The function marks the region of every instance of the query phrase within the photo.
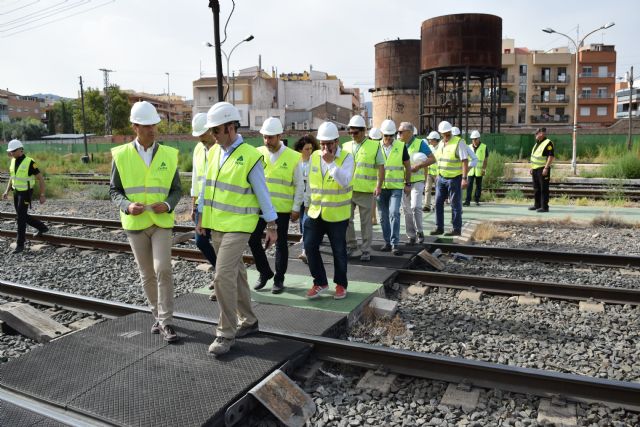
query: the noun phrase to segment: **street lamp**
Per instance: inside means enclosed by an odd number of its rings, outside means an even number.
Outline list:
[[[164,72],[167,76],[167,84],[168,104],[168,132],[170,135],[171,125],[171,109],[170,88],[170,73],[168,72]]]
[[[228,55],[225,51],[221,49],[222,54],[225,56],[226,62],[226,72],[227,90],[227,94],[225,94],[225,102],[227,99],[227,95],[230,89],[229,78],[229,68],[230,58],[234,50],[241,44],[245,42],[248,42],[254,39],[254,35],[250,35],[242,40],[232,47],[232,48]],[[204,42],[204,45],[208,47],[214,47],[210,42]],[[232,103],[235,105],[235,102]]]
[[[574,81],[574,107],[573,120],[572,143],[572,166],[573,174],[577,176],[577,121],[578,99],[578,65],[579,49],[583,44],[586,38],[597,31],[610,28],[616,24],[614,22],[610,22],[590,32],[577,42],[569,36],[563,33],[556,31],[549,27],[542,29],[543,32],[551,34],[555,33],[564,36],[573,43],[576,51]]]

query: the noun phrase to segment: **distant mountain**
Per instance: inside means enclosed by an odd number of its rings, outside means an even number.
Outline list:
[[[28,95],[31,96],[36,97],[43,98],[47,100],[57,101],[61,99],[66,100],[72,99],[70,98],[62,97],[54,94],[50,94],[36,93],[38,94]]]

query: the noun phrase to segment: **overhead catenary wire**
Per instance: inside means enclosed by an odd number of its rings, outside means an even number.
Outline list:
[[[53,5],[48,6],[43,9],[38,10],[27,14],[17,18],[15,18],[9,21],[4,22],[0,22],[0,27],[2,27],[17,23],[21,21],[26,19],[30,19],[46,13],[50,12],[54,9],[61,7],[66,7],[62,4],[70,2],[67,0],[62,0],[62,1]]]
[[[6,12],[0,13],[0,17],[1,16],[7,15],[11,13],[28,7],[32,5],[40,2],[40,0],[37,0],[20,7],[10,10]]]
[[[49,11],[43,16],[39,17],[35,17],[23,23],[21,23],[9,28],[0,30],[0,33],[7,32],[39,21],[59,14],[65,12],[69,11],[89,3],[92,0],[81,0],[77,3],[75,3],[61,7],[58,11]]]

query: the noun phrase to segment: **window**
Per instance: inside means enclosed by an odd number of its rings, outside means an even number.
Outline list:
[[[232,99],[236,101],[243,101],[243,90],[241,89],[235,89],[233,92],[233,94]]]
[[[597,98],[607,98],[607,87],[598,87],[597,90]]]
[[[567,82],[567,72],[566,67],[558,67],[557,70],[557,80],[559,83],[563,83]]]
[[[583,76],[588,77],[590,77],[592,73],[592,67],[590,66],[583,66],[582,68],[582,72]]]
[[[587,99],[591,98],[591,87],[583,87],[581,93],[581,98]]]
[[[605,66],[599,66],[598,69],[598,77],[607,77],[608,75],[608,68],[605,64]]]
[[[541,82],[544,82],[549,83],[551,80],[551,68],[546,67],[541,69]]]
[[[590,107],[580,107],[580,115],[583,116],[590,116],[591,114]]]
[[[527,74],[527,65],[525,64],[519,66],[519,71],[520,75],[522,75],[526,76]]]
[[[565,101],[565,88],[557,88],[556,91],[556,100],[559,101]]]
[[[608,110],[607,106],[601,106],[597,107],[597,115],[600,116],[607,116],[608,114]]]

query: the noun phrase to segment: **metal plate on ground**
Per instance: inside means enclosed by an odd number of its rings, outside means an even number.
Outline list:
[[[334,331],[344,325],[345,319],[345,314],[326,311],[310,310],[280,305],[264,304],[253,302],[253,309],[260,323],[260,327],[273,330],[281,330],[302,333],[311,335],[332,336]],[[185,294],[175,299],[175,312],[183,313],[217,321],[219,316],[218,303],[210,301],[205,294]]]
[[[152,335],[149,330],[153,320],[150,314],[135,314],[97,325],[88,329],[62,338],[4,365],[0,373],[5,386],[116,425],[152,425],[157,426],[219,424],[223,422],[225,408],[288,359],[307,349],[308,345],[284,339],[275,339],[260,335],[238,339],[229,354],[216,358],[209,355],[207,349],[214,338],[212,325],[176,320],[175,326],[180,338],[179,343],[167,345],[160,335]]]
[[[26,426],[49,427],[65,427],[67,425],[33,412],[27,410],[19,406],[4,401],[0,403],[0,426]]]

